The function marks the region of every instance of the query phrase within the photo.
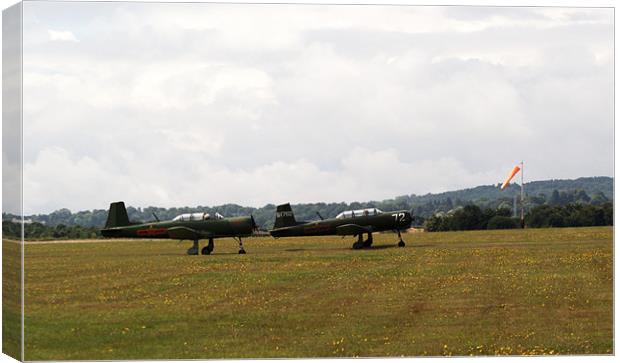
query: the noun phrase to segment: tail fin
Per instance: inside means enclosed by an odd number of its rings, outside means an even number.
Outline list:
[[[277,206],[276,212],[276,216],[274,225],[274,229],[277,228],[292,226],[296,225],[296,221],[293,212],[291,208],[290,203],[287,203],[282,205]]]
[[[110,204],[107,220],[105,226],[105,228],[119,227],[126,226],[130,225],[126,208],[125,207],[124,202],[120,201],[121,202],[114,202]]]

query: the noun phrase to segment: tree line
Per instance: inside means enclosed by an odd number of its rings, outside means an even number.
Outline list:
[[[525,223],[528,228],[562,227],[601,226],[613,225],[613,203],[609,202],[599,205],[574,204],[560,205],[543,205],[532,208],[525,216]],[[493,209],[489,208],[483,209],[475,205],[471,204],[463,207],[458,207],[447,213],[439,213],[425,220],[423,224],[425,230],[430,232],[445,231],[495,229],[510,229],[520,227],[520,219],[511,216],[512,210],[505,208]],[[51,226],[36,222],[24,224],[25,239],[31,240],[42,239],[80,239],[101,238],[99,227],[91,227],[76,225],[69,226],[62,224]],[[20,238],[20,224],[10,221],[2,221],[3,237],[16,239]]]
[[[101,238],[101,234],[98,227],[88,227],[77,225],[68,226],[63,224],[59,224],[55,226],[49,226],[36,222],[24,224],[24,239],[29,240],[69,239],[88,239]],[[19,239],[21,236],[20,224],[10,221],[3,221],[2,226],[3,238]]]
[[[516,184],[510,184],[505,190],[501,191],[497,185],[488,185],[436,194],[416,195],[404,195],[389,199],[378,201],[344,203],[314,203],[292,204],[296,220],[311,220],[318,219],[318,214],[325,218],[332,218],[342,211],[365,208],[377,208],[384,211],[409,210],[414,217],[414,225],[419,226],[426,220],[437,214],[441,215],[473,204],[484,210],[512,209],[515,196],[519,194],[520,187]],[[593,177],[570,180],[552,180],[527,183],[525,203],[529,211],[541,205],[563,206],[568,204],[601,205],[610,201],[613,196],[613,178],[605,177]],[[253,215],[257,223],[264,229],[271,229],[274,222],[276,206],[272,203],[258,208],[241,206],[236,204],[225,204],[218,206],[208,206],[161,208],[152,206],[143,208],[127,207],[130,220],[135,222],[142,221],[169,220],[180,214],[197,212],[218,213],[227,217],[246,215]],[[107,218],[107,209],[98,209],[74,212],[64,208],[50,213],[25,216],[30,220],[50,227],[63,226],[103,227]],[[3,213],[3,221],[10,220],[16,216]],[[30,227],[38,231],[39,227]]]
[[[613,203],[607,202],[600,205],[575,204],[557,205],[542,205],[532,208],[525,216],[525,225],[529,228],[562,227],[605,226],[613,225]],[[511,216],[511,210],[506,208],[492,209],[482,209],[475,205],[467,205],[461,208],[457,208],[449,213],[439,213],[427,219],[424,224],[425,231],[443,231],[495,229],[511,229],[520,227],[520,218]]]

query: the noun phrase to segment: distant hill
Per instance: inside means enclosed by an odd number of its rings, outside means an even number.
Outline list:
[[[374,207],[384,210],[411,210],[419,222],[439,212],[445,212],[469,204],[475,204],[482,208],[512,208],[514,196],[519,195],[521,186],[512,183],[501,191],[498,184],[479,186],[472,188],[433,194],[399,196],[389,200],[345,203],[312,203],[292,205],[297,220],[308,220],[317,219],[317,212],[326,218],[334,217],[340,212],[344,210]],[[613,199],[613,177],[585,177],[576,179],[551,180],[530,182],[525,184],[527,207],[532,207],[545,204],[554,205],[563,205],[571,203],[590,204],[600,204]],[[274,223],[275,205],[269,204],[260,208],[245,207],[233,204],[211,207],[203,206],[191,207],[169,208],[150,207],[142,208],[127,207],[130,219],[143,221],[154,220],[153,212],[162,220],[174,218],[178,214],[201,211],[212,213],[217,212],[225,216],[253,215],[259,225],[269,229]],[[100,227],[104,225],[107,215],[107,210],[82,211],[74,213],[67,209],[61,209],[51,213],[27,216],[29,220],[52,226],[62,224],[70,226],[77,225],[88,227]],[[3,220],[9,220],[15,216],[3,213]]]
[[[576,179],[559,179],[529,182],[525,183],[526,194],[532,196],[543,194],[550,197],[555,189],[559,192],[564,191],[582,190],[589,195],[593,195],[599,192],[609,199],[613,199],[613,178],[609,177],[583,177]],[[450,198],[454,200],[472,201],[484,199],[491,200],[504,198],[511,196],[520,194],[521,189],[520,184],[513,183],[508,185],[504,190],[500,189],[501,183],[494,185],[486,185],[465,189],[434,194],[426,194],[421,196],[411,195],[409,200],[413,203],[423,203]]]
[[[583,177],[576,179],[559,179],[529,182],[525,184],[526,197],[529,205],[554,204],[566,204],[572,202],[581,202],[599,204],[604,201],[613,200],[613,177]],[[460,190],[434,194],[403,196],[395,199],[407,198],[415,214],[427,217],[439,211],[446,211],[460,205],[471,203],[488,208],[496,208],[500,205],[510,207],[515,196],[520,197],[521,185],[515,183],[509,184],[504,190],[500,189],[500,183],[493,185],[486,185]],[[561,195],[578,195],[581,191],[588,197],[584,197],[581,193],[581,201],[575,196],[574,200],[569,196],[561,200],[552,200],[554,191]]]

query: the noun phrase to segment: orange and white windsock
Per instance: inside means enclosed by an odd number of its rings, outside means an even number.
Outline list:
[[[515,175],[520,171],[520,167],[519,166],[515,166],[512,170],[507,178],[502,185],[500,189],[504,189]]]

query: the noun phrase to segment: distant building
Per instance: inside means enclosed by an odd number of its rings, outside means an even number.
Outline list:
[[[30,224],[35,222],[31,219],[24,219],[23,222],[25,224]],[[9,220],[14,223],[21,223],[21,220],[17,218],[13,218],[13,219]],[[42,224],[44,224],[43,222]]]

